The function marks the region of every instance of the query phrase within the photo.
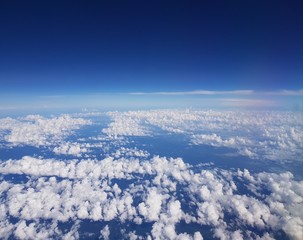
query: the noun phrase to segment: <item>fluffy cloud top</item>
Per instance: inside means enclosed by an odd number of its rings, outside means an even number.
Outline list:
[[[126,232],[122,229],[123,234],[134,237],[139,236],[146,238],[165,239],[202,239],[203,232],[180,232],[177,228],[177,224],[183,221],[187,224],[194,223],[210,227],[213,231],[214,236],[223,239],[272,239],[276,231],[283,231],[288,236],[294,239],[300,239],[303,232],[303,213],[301,207],[303,200],[303,182],[295,180],[290,172],[280,174],[268,173],[250,174],[248,170],[231,171],[219,169],[208,170],[203,168],[197,171],[192,170],[193,166],[185,163],[179,158],[175,159],[155,156],[149,160],[107,158],[103,160],[77,160],[63,161],[51,159],[39,159],[31,157],[25,157],[19,160],[8,160],[0,164],[0,173],[6,177],[14,174],[29,176],[26,182],[15,183],[8,180],[1,181],[0,216],[1,233],[4,238],[11,236],[22,238],[30,238],[36,234],[40,238],[53,238],[60,234],[77,237],[78,229],[74,228],[63,234],[57,227],[61,222],[76,221],[81,225],[81,221],[86,220],[108,222],[112,220],[119,221],[122,227],[124,222],[132,222],[140,227],[141,223],[152,223],[152,231],[143,236],[136,232]],[[111,229],[108,225],[100,230],[100,235],[106,238],[111,236]],[[118,184],[115,180],[124,180],[129,182],[127,186]],[[239,190],[239,186],[247,188],[248,194]],[[10,217],[18,219],[17,223],[9,221]],[[257,233],[248,229],[258,229]],[[45,221],[50,219],[51,223]],[[243,229],[236,231],[232,229]]]
[[[150,111],[107,112],[112,121],[101,131],[111,139],[111,141],[116,140],[120,137],[145,136],[153,136],[159,133],[159,129],[172,134],[182,134],[189,139],[189,144],[202,145],[208,145],[216,147],[225,147],[234,149],[240,154],[256,159],[285,160],[302,160],[303,151],[302,147],[303,141],[303,114],[299,112],[271,112],[209,111],[185,110],[154,110]],[[7,118],[0,119],[0,136],[5,141],[14,145],[51,146],[53,151],[57,154],[63,154],[79,156],[89,149],[78,143],[64,143],[63,140],[77,129],[86,124],[92,124],[92,121],[81,118],[74,118],[69,115],[64,115],[52,118],[47,118],[37,115],[30,115],[26,117],[17,119]]]
[[[114,138],[116,138],[119,136],[143,136],[147,135],[147,131],[146,130],[140,123],[141,119],[137,117],[132,112],[126,113],[122,115],[120,113],[116,112],[109,112],[108,114],[113,120],[113,122],[105,129],[103,129],[103,133],[104,133]]]
[[[261,172],[252,174],[247,169],[227,170],[216,168],[212,165],[203,164],[193,165],[185,163],[181,158],[172,158],[153,156],[145,150],[140,150],[132,140],[134,136],[153,136],[157,134],[182,134],[189,144],[231,148],[242,154],[256,159],[291,160],[302,160],[303,118],[301,113],[285,112],[244,112],[222,111],[168,110],[113,112],[107,113],[112,121],[102,131],[104,135],[70,141],[65,138],[85,124],[92,124],[92,121],[68,115],[50,118],[34,115],[16,119],[8,118],[0,119],[0,135],[3,140],[13,145],[22,145],[45,146],[55,153],[54,157],[60,158],[67,154],[79,158],[72,160],[25,156],[19,160],[12,159],[0,162],[0,236],[5,239],[13,238],[28,239],[46,239],[50,238],[77,239],[85,237],[99,237],[105,239],[119,238],[140,239],[202,239],[210,234],[215,238],[224,239],[274,239],[281,234],[291,239],[301,239],[303,232],[303,182],[296,179],[290,172],[278,173]],[[98,223],[99,228],[93,233],[83,233],[83,224],[88,221]],[[118,223],[120,230],[113,226],[113,222]],[[100,117],[100,113],[93,113],[92,117]],[[98,158],[101,152],[107,157]],[[191,225],[202,227],[195,230]],[[128,228],[136,224],[136,228]]]
[[[84,144],[84,147],[83,144],[67,142],[65,142],[58,146],[53,149],[53,152],[57,154],[70,155],[76,156],[80,157],[82,153],[87,153],[88,151],[88,150],[85,146],[85,145],[89,145],[90,146],[89,144]]]
[[[112,117],[113,121],[103,132],[110,136],[143,136],[145,135],[152,136],[159,133],[155,131],[155,126],[169,133],[182,134],[191,138],[190,143],[198,145],[207,145],[219,147],[227,147],[236,149],[240,155],[245,155],[251,158],[277,160],[302,160],[303,151],[302,147],[303,141],[303,114],[299,112],[268,112],[264,111],[260,112],[230,111],[207,111],[185,110],[154,110],[150,111],[136,111],[107,113]]]
[[[80,118],[73,118],[68,115],[63,115],[58,117],[50,118],[46,118],[39,115],[29,115],[26,117],[18,119],[14,119],[8,118],[0,119],[0,131],[4,136],[4,140],[15,145],[22,144],[22,145],[43,146],[51,145],[61,140],[71,134],[73,130],[78,129],[82,126],[87,124],[91,124],[91,121]]]

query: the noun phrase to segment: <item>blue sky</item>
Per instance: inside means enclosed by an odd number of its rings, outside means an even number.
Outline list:
[[[183,92],[199,90],[222,91],[253,90],[259,93],[244,97],[237,94],[229,94],[223,98],[260,98],[260,93],[286,90],[298,91],[303,88],[303,54],[302,1],[296,1],[173,1],[132,1],[88,2],[82,1],[1,1],[0,6],[0,27],[1,31],[0,46],[0,81],[1,107],[54,106],[76,105],[77,99],[84,99],[80,105],[101,106],[99,99],[109,102],[114,106],[120,103],[139,106],[138,101],[153,102],[154,106],[161,106],[161,102],[170,101],[176,105],[184,103],[184,98],[162,94],[161,98],[153,94],[135,97],[127,93],[140,92],[148,93],[159,92]],[[302,101],[302,94],[292,95],[287,98],[288,103]],[[195,96],[186,97],[189,106],[195,102]],[[213,94],[212,98],[222,99],[222,94]],[[204,94],[198,94],[199,99],[207,99]],[[264,94],[261,99],[268,99],[271,94]],[[280,100],[287,99],[284,94]]]

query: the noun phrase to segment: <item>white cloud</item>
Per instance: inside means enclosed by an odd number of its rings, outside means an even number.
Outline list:
[[[139,211],[139,213],[143,216],[144,216],[147,221],[157,221],[159,217],[161,211],[162,199],[163,198],[162,194],[160,194],[158,193],[156,188],[152,188],[150,189],[149,190],[148,195],[146,200],[138,205]]]
[[[146,151],[135,148],[130,148],[122,147],[118,149],[117,148],[116,152],[112,153],[112,156],[116,158],[126,157],[128,158],[132,157],[139,158],[147,158],[150,154]]]
[[[106,225],[100,232],[102,237],[104,240],[108,240],[110,235],[110,231],[108,225]]]
[[[0,119],[0,130],[4,136],[4,140],[14,145],[23,145],[42,146],[51,145],[60,141],[72,133],[72,131],[78,129],[82,126],[87,124],[91,124],[91,121],[79,118],[73,118],[68,115],[63,115],[58,117],[50,118],[45,118],[39,115],[30,115],[19,119],[14,119],[8,118]]]
[[[303,96],[303,89],[295,90],[291,90],[283,89],[285,90],[280,90],[268,92],[264,91],[245,90],[241,90],[221,91],[201,90],[188,91],[172,92],[174,91],[168,92],[136,92],[130,93],[128,94],[135,95],[258,95],[258,96],[262,95],[266,96],[267,95],[290,96]]]
[[[64,154],[81,157],[87,153],[87,159],[67,160],[48,159],[26,156],[18,160],[0,161],[0,235],[4,238],[17,238],[30,239],[34,236],[38,239],[53,238],[80,239],[81,223],[85,220],[102,222],[106,226],[97,230],[101,238],[111,238],[116,231],[110,227],[113,220],[121,225],[121,234],[130,238],[146,239],[203,239],[201,232],[182,232],[182,228],[178,228],[179,224],[198,224],[209,227],[213,236],[222,239],[273,239],[276,232],[283,231],[289,238],[300,239],[303,232],[303,213],[301,207],[303,200],[303,182],[296,180],[290,172],[277,174],[264,172],[251,174],[247,169],[229,170],[214,168],[202,164],[194,166],[186,163],[180,158],[171,158],[152,156],[146,151],[133,147],[125,147],[131,136],[152,136],[159,133],[184,134],[190,143],[235,149],[240,154],[255,158],[302,160],[302,114],[290,112],[248,112],[226,111],[162,110],[108,113],[113,121],[102,131],[107,135],[92,139],[98,143],[87,143],[85,138],[72,142],[65,141],[65,137],[83,125],[92,123],[87,120],[64,116],[49,119],[35,115],[20,119],[0,118],[0,134],[5,139],[13,138],[12,144],[46,145],[57,154]],[[91,158],[90,151],[97,146],[102,148],[113,147],[104,159]],[[151,224],[151,231],[143,235],[139,232],[123,228],[125,223],[136,224],[139,230],[142,224]],[[68,222],[74,224],[63,232],[58,226]],[[17,175],[25,176],[27,180],[21,181],[11,180]],[[21,137],[18,127],[24,135],[32,133],[33,137]]]
[[[219,146],[234,147],[240,144],[244,144],[248,141],[246,139],[238,137],[232,138],[234,137],[224,140],[219,136],[217,134],[213,133],[214,134],[207,134],[193,135],[192,140],[193,143],[198,144],[204,144],[214,146]]]
[[[193,144],[198,145],[208,145],[218,147],[226,147],[233,148],[237,149],[239,154],[247,156],[251,158],[257,158],[257,154],[251,151],[254,151],[249,149],[248,150],[247,146],[252,146],[254,143],[252,141],[245,138],[236,136],[237,137],[233,137],[226,139],[222,139],[220,135],[219,137],[217,134],[213,133],[214,134],[203,134],[193,135],[191,140]]]
[[[175,159],[156,156],[148,160],[107,158],[103,160],[75,160],[63,161],[51,159],[39,159],[31,157],[25,157],[19,160],[10,160],[0,163],[0,173],[3,175],[20,174],[28,176],[28,181],[24,183],[16,183],[2,180],[0,186],[2,193],[0,200],[0,223],[2,236],[14,236],[22,238],[30,238],[35,235],[39,238],[52,238],[63,233],[56,230],[60,222],[76,221],[80,224],[83,219],[107,222],[114,220],[122,224],[127,221],[139,224],[146,222],[152,222],[150,237],[158,239],[202,239],[201,233],[179,233],[175,226],[182,221],[191,222],[209,226],[213,231],[214,235],[222,239],[270,239],[270,233],[281,230],[294,239],[300,239],[303,229],[303,222],[301,206],[303,199],[303,181],[296,181],[292,174],[288,172],[279,174],[267,173],[250,174],[249,170],[207,170],[202,167],[201,171],[193,171],[193,166],[185,163],[179,158]],[[237,187],[242,182],[246,182],[249,191],[253,191],[254,195],[239,191]],[[111,230],[109,225],[100,230],[101,237],[105,238],[110,235]],[[78,239],[79,226],[64,234]],[[230,229],[244,229],[248,226],[257,229],[260,233],[241,231],[234,231]],[[131,181],[123,187],[119,184],[112,182],[116,180]],[[51,220],[52,225],[46,225],[38,220]],[[18,219],[17,223],[8,222],[9,216]],[[139,233],[131,232],[132,237]],[[180,191],[184,194],[175,194]]]
[[[276,91],[266,92],[263,94],[268,95],[273,95],[288,96],[303,96],[303,89],[298,89],[300,90],[282,90]]]
[[[86,144],[73,143],[69,142],[65,142],[61,144],[53,149],[53,152],[56,154],[71,155],[80,157],[83,153],[87,153],[88,151],[88,150],[85,146]]]
[[[194,91],[173,92],[139,92],[129,93],[132,95],[250,95],[254,93],[254,91],[252,90],[242,90],[224,91],[219,91],[201,90],[196,90]]]
[[[245,155],[251,158],[259,159],[282,160],[302,160],[303,150],[301,146],[303,143],[303,115],[299,112],[287,112],[257,111],[253,112],[241,111],[217,111],[179,110],[154,110],[150,111],[137,111],[108,113],[114,121],[102,131],[112,137],[121,136],[151,136],[159,134],[159,128],[171,134],[183,134],[190,137],[192,143],[198,145],[208,145],[212,146],[234,148],[241,155]]]
[[[256,99],[234,98],[219,98],[221,99],[217,99],[221,102],[222,106],[229,107],[230,107],[251,108],[249,107],[258,108],[262,108],[260,109],[267,107],[277,107],[278,105],[278,103],[277,102],[273,100],[263,99]]]
[[[133,112],[129,112],[122,115],[120,113],[116,112],[109,112],[108,114],[113,120],[113,121],[105,130],[104,128],[102,132],[113,138],[117,138],[119,136],[146,136],[148,133],[144,127],[140,125],[140,123],[141,119],[136,117],[137,116],[131,113]]]

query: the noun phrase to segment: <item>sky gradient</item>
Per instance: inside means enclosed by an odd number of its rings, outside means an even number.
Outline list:
[[[303,90],[303,30],[302,1],[155,1],[98,1],[94,2],[80,1],[0,1],[0,61],[1,107],[12,107],[29,98],[28,105],[32,105],[40,98],[69,96],[70,101],[86,96],[93,100],[95,95],[119,95],[124,94],[124,98],[131,99],[129,93],[188,92],[200,90],[215,91],[227,91],[252,90],[261,93],[286,90]],[[294,101],[302,100],[302,92]],[[228,94],[230,99],[236,95]]]

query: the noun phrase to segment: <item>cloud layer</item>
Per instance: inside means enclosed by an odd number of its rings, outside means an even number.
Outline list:
[[[181,158],[160,157],[146,150],[139,140],[168,135],[184,139],[186,145],[198,145],[211,146],[215,152],[219,148],[229,149],[234,153],[247,156],[253,161],[302,161],[303,121],[303,113],[287,112],[203,111],[192,110],[155,110],[147,111],[108,112],[109,120],[105,125],[100,123],[105,115],[98,113],[87,113],[47,118],[34,114],[23,118],[0,118],[1,149],[13,147],[14,151],[18,151],[18,147],[29,146],[43,147],[49,151],[49,157],[40,157],[34,152],[32,156],[26,156],[0,161],[0,236],[4,239],[16,238],[21,239],[73,239],[86,238],[117,239],[121,238],[134,239],[270,239],[280,238],[301,239],[303,232],[303,181],[286,170],[278,173],[268,172],[249,172],[246,168],[232,169],[217,168],[213,163],[190,164]],[[92,125],[95,135],[78,135],[77,130],[86,125]]]
[[[73,130],[79,129],[83,125],[91,124],[91,121],[79,118],[73,118],[68,115],[63,115],[58,117],[50,118],[46,118],[39,115],[29,115],[25,117],[17,119],[8,118],[0,119],[0,135],[4,136],[4,140],[14,145],[20,145],[43,146],[51,145],[60,141],[71,134]]]
[[[248,170],[197,169],[193,171],[193,166],[185,163],[179,158],[175,159],[155,156],[149,160],[141,161],[137,159],[132,160],[107,158],[102,160],[63,161],[51,159],[39,159],[31,157],[24,157],[19,160],[9,160],[0,164],[0,173],[4,176],[27,176],[27,180],[17,183],[7,180],[2,180],[0,186],[1,192],[0,215],[1,235],[5,238],[12,237],[41,239],[57,237],[63,234],[77,238],[79,234],[78,229],[70,229],[65,233],[58,230],[59,224],[73,221],[79,228],[83,220],[98,221],[109,224],[113,220],[121,222],[121,234],[159,239],[202,239],[203,232],[181,232],[176,226],[182,222],[186,224],[194,223],[203,226],[209,226],[214,237],[222,239],[273,239],[277,232],[283,231],[290,237],[294,239],[300,239],[303,231],[303,214],[301,206],[303,201],[303,182],[295,180],[290,172],[280,174],[268,173],[250,174]],[[132,222],[139,227],[143,224],[151,224],[151,231],[141,235],[135,231],[128,232],[123,227],[125,222]],[[111,229],[106,225],[99,234],[106,238],[111,235]],[[129,184],[120,184],[116,181],[126,180]],[[13,222],[12,218],[18,220]]]
[[[221,91],[201,90],[188,91],[176,92],[137,92],[131,93],[129,94],[136,95],[266,95],[289,96],[303,96],[303,89],[295,90],[289,90],[283,89],[285,90],[280,90],[268,92],[264,91],[244,90]]]
[[[159,128],[166,132],[176,134],[183,134],[191,139],[190,143],[198,145],[208,145],[218,147],[226,147],[236,149],[239,154],[258,159],[285,160],[302,160],[303,151],[301,146],[303,143],[303,114],[299,112],[275,112],[263,111],[259,112],[233,111],[206,111],[184,110],[155,110],[151,111],[111,112],[107,114],[112,118],[112,122],[103,132],[113,138],[120,136],[153,136],[158,133],[154,131],[155,127]]]

